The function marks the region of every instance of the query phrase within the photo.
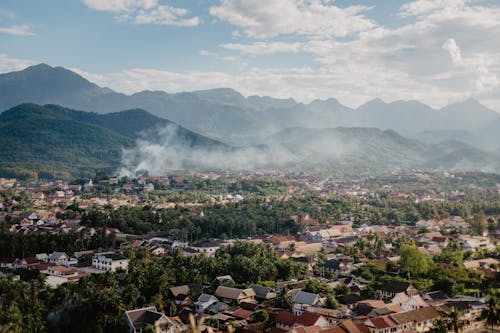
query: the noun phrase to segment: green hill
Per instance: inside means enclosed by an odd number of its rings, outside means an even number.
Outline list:
[[[143,110],[130,110],[103,115],[81,111],[77,111],[54,105],[21,104],[0,114],[0,141],[2,148],[0,152],[0,176],[55,178],[67,178],[77,176],[88,176],[99,170],[108,171],[114,170],[120,165],[122,150],[133,146],[136,138],[149,129],[159,126],[164,127],[168,125],[175,126],[177,136],[190,146],[223,146],[223,144],[197,134],[181,127],[167,120],[156,117]]]

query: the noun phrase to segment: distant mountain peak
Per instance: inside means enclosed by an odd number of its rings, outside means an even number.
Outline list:
[[[48,70],[55,68],[45,63],[40,63],[38,64],[26,67],[24,70],[25,71],[27,71]]]

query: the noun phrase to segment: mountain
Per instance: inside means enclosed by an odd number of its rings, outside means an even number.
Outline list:
[[[100,114],[74,110],[55,105],[21,104],[0,114],[0,142],[3,147],[0,151],[0,175],[8,175],[50,178],[66,178],[91,174],[97,170],[114,171],[121,165],[122,153],[123,149],[133,149],[136,140],[156,128],[170,128],[177,141],[186,147],[200,147],[204,149],[225,148],[224,144],[192,132],[170,121],[156,117],[143,110],[130,110],[102,115]],[[149,140],[162,140],[151,135]]]
[[[269,137],[267,141],[269,146],[281,146],[296,157],[289,165],[297,164],[301,167],[307,167],[319,170],[335,170],[347,173],[365,173],[369,174],[389,172],[403,169],[418,168],[441,170],[448,168],[452,170],[492,170],[500,165],[500,157],[482,151],[459,141],[448,141],[437,144],[429,144],[404,137],[391,130],[382,130],[375,128],[347,128],[340,127],[328,129],[294,128],[287,129]]]
[[[45,64],[34,65],[21,71],[8,73],[0,75],[0,110],[4,110],[23,103],[36,103],[40,104],[55,103],[69,106],[73,106],[85,104],[87,100],[92,100],[97,97],[105,95],[112,91],[105,88],[101,88],[85,79],[77,74],[62,67],[52,67]]]
[[[100,87],[67,69],[40,64],[21,71],[4,74],[0,74],[0,109],[6,109],[25,102],[57,104],[72,108],[102,113],[117,112],[128,109],[143,109],[158,117],[170,120],[184,127],[206,136],[234,145],[253,144],[272,134],[291,127],[327,128],[342,127],[374,127],[382,129],[392,129],[404,135],[418,138],[417,134],[424,131],[432,131],[436,133],[450,131],[467,131],[475,137],[477,133],[481,134],[479,139],[468,137],[458,139],[482,149],[490,149],[491,142],[500,141],[499,131],[485,137],[483,129],[500,118],[499,114],[485,107],[475,100],[471,99],[439,109],[434,109],[417,101],[398,101],[387,103],[379,99],[374,99],[355,109],[344,106],[335,99],[317,100],[307,103],[298,103],[292,99],[277,99],[269,97],[251,96],[246,98],[234,90],[225,88],[176,93],[170,93],[159,91],[143,91],[128,95],[115,92],[110,89]]]

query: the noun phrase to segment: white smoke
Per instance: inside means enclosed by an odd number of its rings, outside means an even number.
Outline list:
[[[151,175],[161,175],[169,171],[185,169],[208,170],[249,170],[277,166],[285,166],[296,162],[296,157],[286,149],[275,145],[271,146],[257,146],[233,148],[221,145],[192,145],[190,140],[179,135],[179,128],[173,125],[154,130],[147,133],[140,139],[136,140],[136,146],[130,149],[124,149],[122,157],[122,166],[118,173],[122,176],[135,176],[146,171]]]

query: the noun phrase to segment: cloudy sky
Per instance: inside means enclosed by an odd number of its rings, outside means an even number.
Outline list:
[[[355,107],[377,96],[386,101],[417,99],[436,107],[473,97],[500,112],[500,0],[419,0],[411,1],[389,0],[94,0],[1,0],[0,5],[0,72],[19,70],[31,64],[42,62],[73,69],[94,82],[121,92],[130,93],[146,89],[172,92],[220,87],[231,87],[246,95],[267,95],[277,97],[291,97],[305,102],[318,98],[336,97],[345,104]]]

